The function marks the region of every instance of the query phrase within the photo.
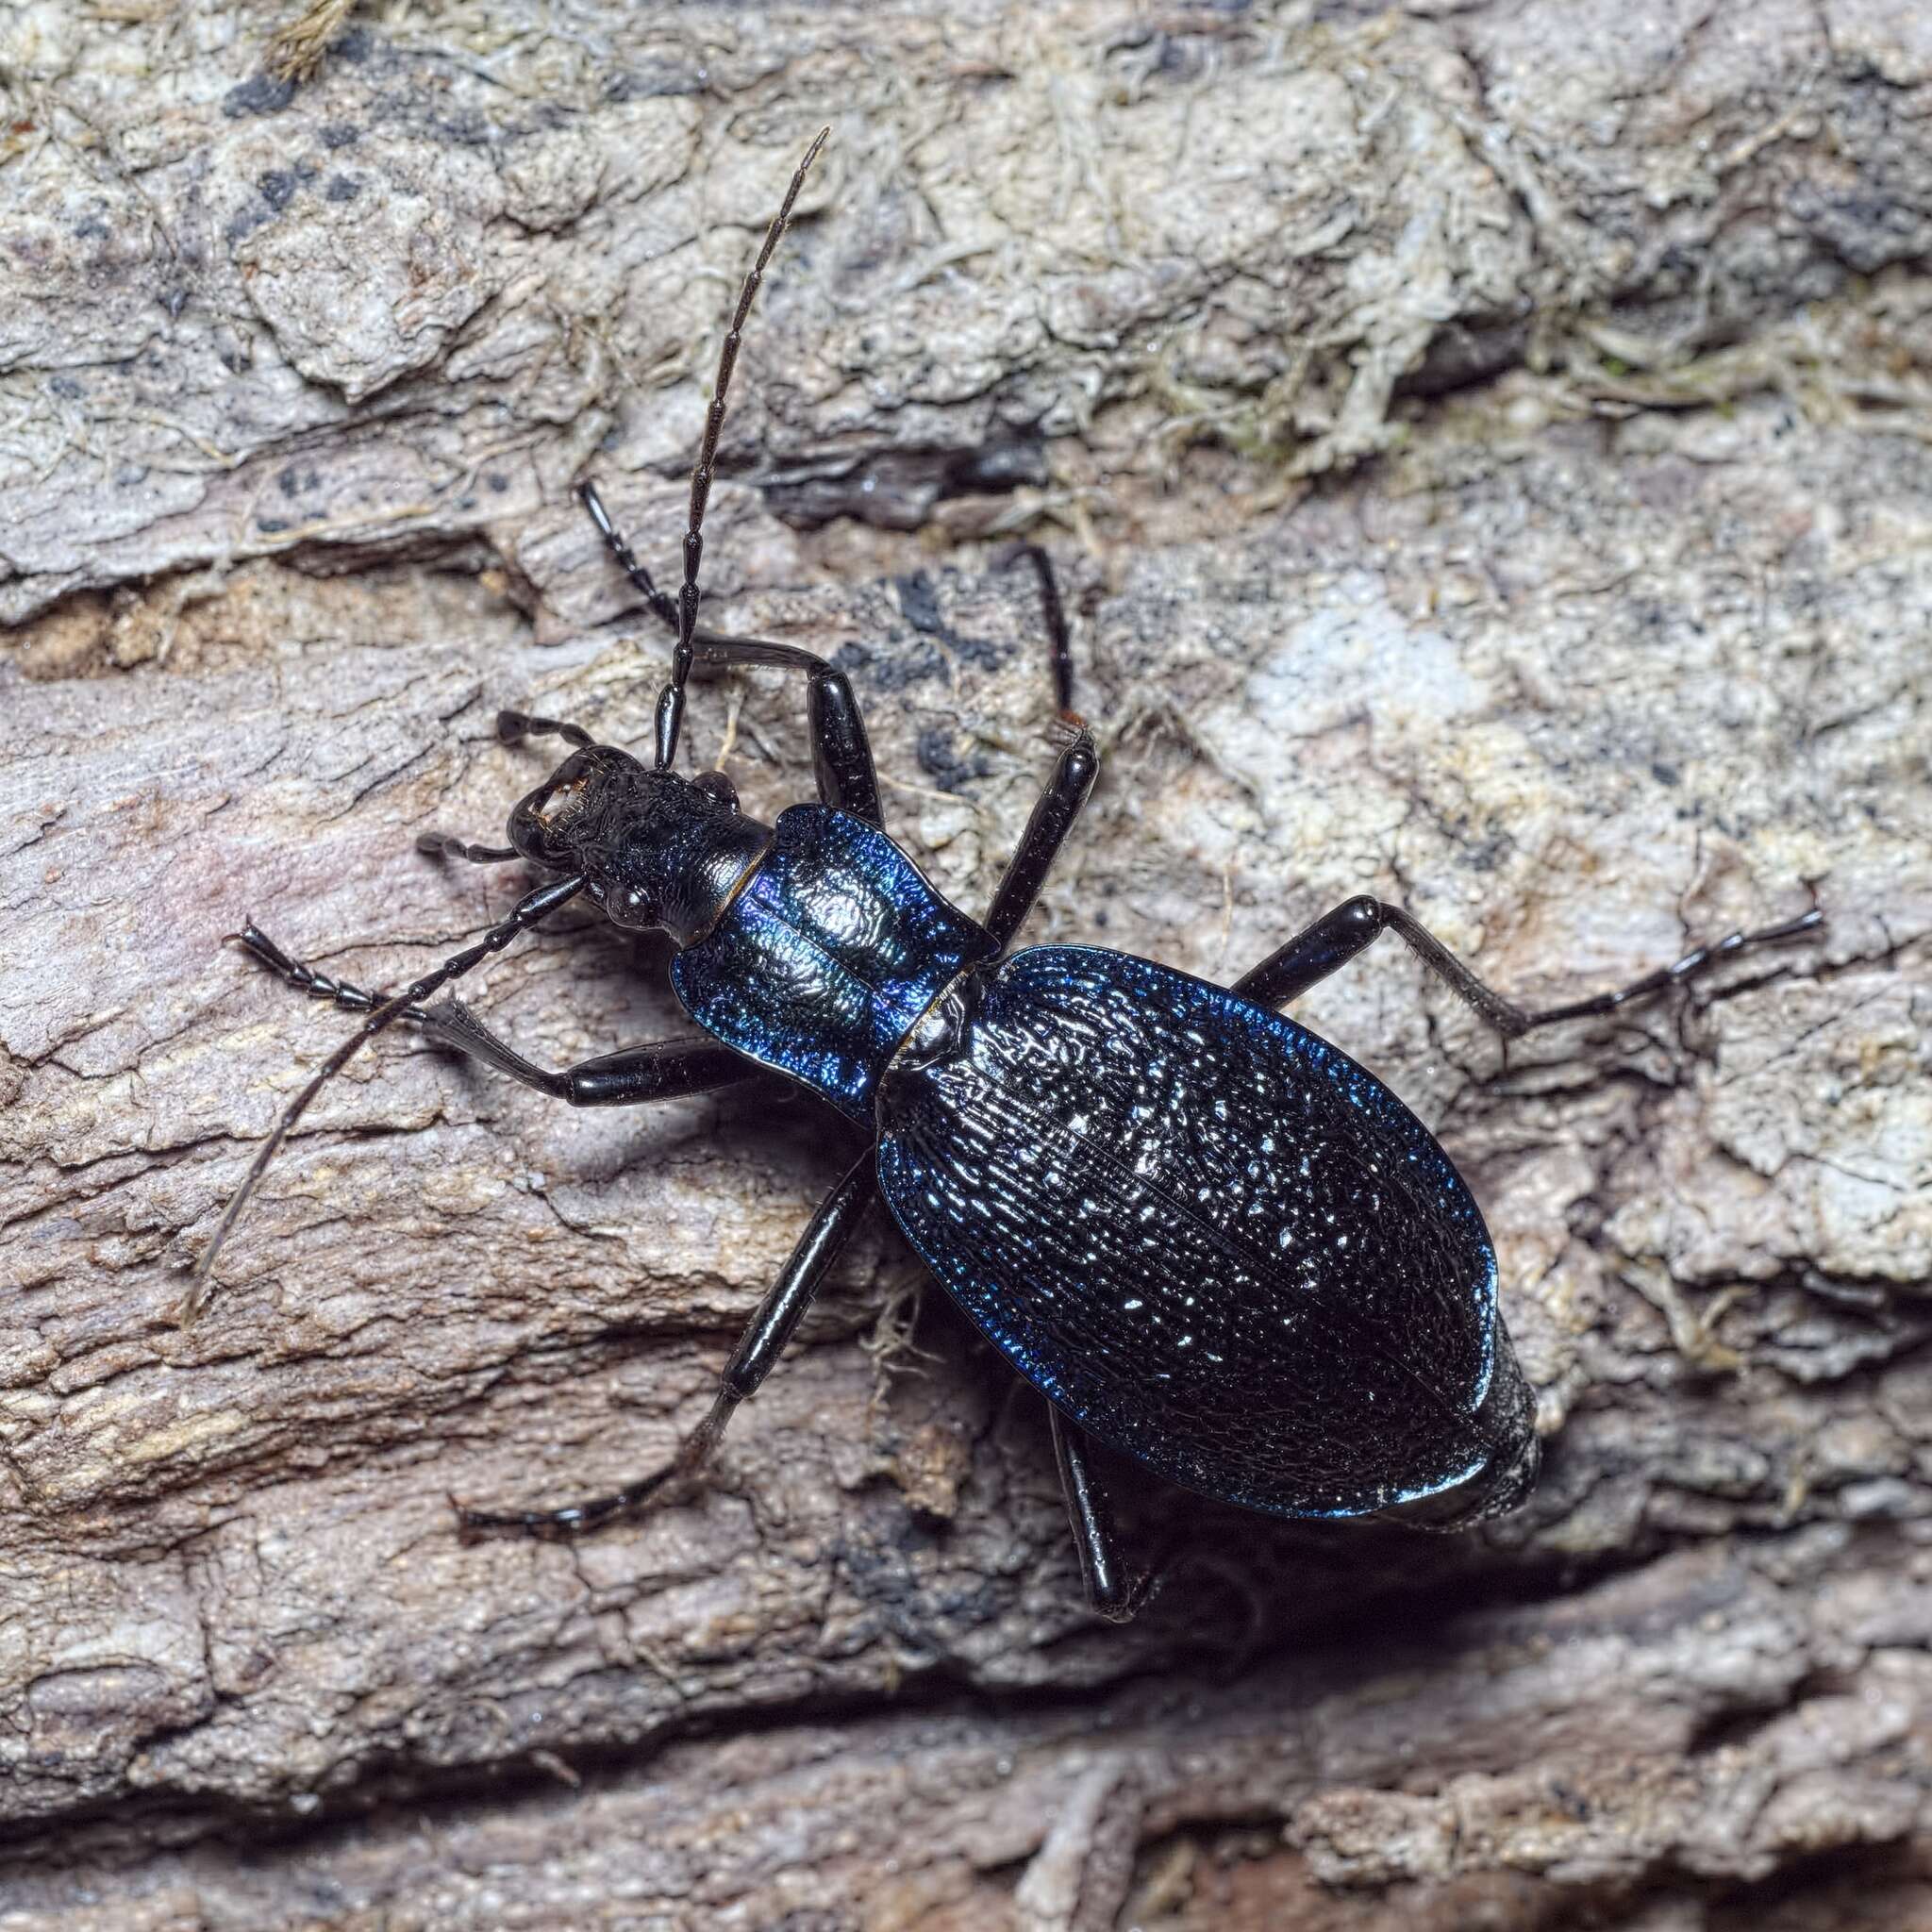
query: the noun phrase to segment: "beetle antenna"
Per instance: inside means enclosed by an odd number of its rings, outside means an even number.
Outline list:
[[[689,522],[683,541],[684,579],[678,601],[678,638],[675,649],[671,679],[660,693],[656,715],[657,768],[669,769],[675,754],[684,706],[685,686],[692,660],[692,644],[699,599],[698,575],[703,548],[701,533],[718,441],[725,413],[728,389],[748,314],[808,171],[832,130],[827,126],[819,132],[794,173],[780,208],[769,226],[758,259],[742,284],[735,314],[722,347],[701,449],[691,477]]]
[[[187,1291],[176,1314],[177,1324],[186,1328],[203,1310],[208,1298],[213,1262],[274,1157],[320,1091],[365,1044],[414,1006],[495,952],[584,889],[588,880],[580,874],[539,888],[525,896],[507,919],[489,930],[482,939],[381,1005],[337,1048],[284,1110],[260,1148],[196,1264]]]

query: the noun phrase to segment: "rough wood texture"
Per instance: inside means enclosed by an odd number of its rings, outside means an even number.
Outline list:
[[[605,4],[367,8],[299,90],[262,75],[272,8],[25,4],[0,22],[0,611],[6,635],[0,1204],[0,1927],[1285,1928],[1612,1926],[1656,1932],[1932,1924],[1932,1100],[1926,1085],[1932,459],[1925,447],[1932,25],[1905,0],[1281,7],[645,9]],[[1271,1524],[1164,1495],[1135,1499],[1139,1537],[1182,1544],[1168,1591],[1124,1633],[1082,1612],[1042,1421],[882,1230],[855,1254],[695,1503],[573,1546],[458,1542],[444,1499],[567,1498],[649,1467],[685,1424],[846,1146],[814,1109],[722,1101],[582,1118],[392,1037],[314,1109],[225,1257],[212,1311],[186,1334],[167,1315],[256,1139],[348,1022],[284,994],[220,942],[245,917],[348,976],[395,985],[509,904],[516,870],[440,869],[409,849],[430,824],[490,838],[541,760],[492,742],[493,705],[531,701],[635,741],[664,659],[568,493],[588,466],[659,574],[675,568],[684,480],[730,285],[805,139],[829,118],[835,140],[752,325],[706,556],[720,622],[841,653],[871,711],[892,824],[949,893],[982,902],[1047,767],[1037,612],[992,540],[1031,527],[1061,557],[1108,770],[1031,931],[1120,944],[1226,978],[1351,891],[1399,897],[1504,989],[1555,998],[1631,977],[1698,939],[1824,905],[1827,934],[1620,1024],[1498,1051],[1409,961],[1377,952],[1305,1006],[1440,1127],[1488,1209],[1551,1457],[1532,1506],[1477,1540]],[[586,926],[528,941],[471,983],[484,1010],[549,1062],[677,1028],[659,957]],[[799,691],[765,678],[699,691],[688,740],[764,809],[807,789]]]

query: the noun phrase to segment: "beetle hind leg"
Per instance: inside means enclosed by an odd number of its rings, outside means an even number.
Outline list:
[[[464,1534],[508,1531],[539,1536],[566,1537],[588,1532],[654,1503],[673,1499],[699,1474],[718,1446],[736,1407],[757,1391],[794,1332],[829,1268],[856,1233],[877,1192],[875,1149],[870,1147],[821,1204],[777,1279],[752,1318],[727,1367],[710,1409],[665,1466],[615,1491],[558,1508],[493,1510],[472,1507],[450,1498]]]
[[[1091,1608],[1109,1621],[1122,1624],[1131,1620],[1147,1602],[1158,1581],[1153,1569],[1131,1578],[1124,1569],[1108,1497],[1090,1466],[1085,1439],[1078,1427],[1049,1403],[1053,1440],[1063,1492],[1075,1541],[1084,1586]]]

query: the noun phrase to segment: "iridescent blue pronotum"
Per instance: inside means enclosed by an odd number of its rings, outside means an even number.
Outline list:
[[[1225,991],[1151,961],[1085,945],[1008,950],[1097,776],[1095,742],[1074,712],[1065,623],[1045,555],[1033,549],[1053,650],[1062,743],[1055,769],[985,916],[976,922],[944,901],[886,833],[865,730],[846,676],[803,648],[713,635],[696,626],[701,525],[741,327],[824,133],[799,168],[737,303],[692,480],[682,592],[675,602],[642,570],[588,484],[583,498],[619,562],[676,642],[649,766],[565,723],[505,711],[501,737],[559,736],[575,749],[511,813],[507,848],[425,834],[424,850],[487,862],[522,858],[553,874],[480,941],[391,999],[363,991],[291,958],[251,924],[241,937],[286,982],[367,1016],[285,1111],[200,1259],[184,1314],[202,1305],[215,1253],[258,1176],[311,1097],[363,1042],[396,1020],[573,1106],[630,1105],[713,1089],[775,1069],[869,1131],[873,1142],[824,1201],[737,1348],[712,1408],[667,1467],[612,1494],[558,1510],[461,1511],[467,1529],[589,1530],[693,1474],[783,1350],[822,1278],[877,1195],[961,1308],[1049,1403],[1059,1466],[1090,1598],[1107,1615],[1129,1616],[1146,1589],[1119,1561],[1089,1438],[1181,1486],[1276,1516],[1391,1514],[1446,1526],[1502,1512],[1525,1497],[1539,1466],[1532,1401],[1498,1310],[1496,1260],[1475,1202],[1435,1140],[1373,1074],[1276,1010],[1392,929],[1506,1038],[1655,992],[1750,944],[1809,930],[1818,914],[1699,950],[1629,988],[1550,1010],[1525,1011],[1489,990],[1401,908],[1357,896],[1317,921]],[[710,1039],[644,1044],[555,1073],[533,1065],[439,989],[578,894],[624,928],[662,927],[676,943],[676,993]],[[746,818],[722,772],[686,779],[675,771],[687,676],[696,663],[803,670],[820,802],[791,807],[770,827]]]

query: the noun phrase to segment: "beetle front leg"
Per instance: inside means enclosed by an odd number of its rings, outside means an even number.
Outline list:
[[[820,802],[884,828],[876,779],[864,724],[848,679],[819,656],[801,647],[732,638],[696,629],[692,637],[692,663],[718,667],[774,666],[805,670],[808,674],[808,724]],[[676,635],[680,628],[677,603],[655,583],[611,519],[593,484],[581,483],[578,493],[611,553],[658,621]]]
[[[586,480],[578,486],[579,496],[614,558],[655,615],[675,637],[679,629],[677,602],[657,585],[646,568],[638,560],[630,544],[615,525],[593,484]]]
[[[698,631],[694,636],[692,663],[718,668],[770,667],[804,670],[808,675],[808,726],[820,802],[884,828],[877,782],[862,715],[848,678],[821,657],[802,647]]]
[[[704,1038],[657,1041],[600,1056],[555,1072],[536,1066],[492,1032],[464,1004],[448,998],[433,1007],[409,1007],[401,1015],[428,1039],[476,1058],[525,1085],[576,1107],[617,1107],[693,1095],[759,1076],[763,1071],[732,1050]],[[291,958],[251,923],[237,938],[265,968],[291,987],[352,1012],[370,1012],[382,1003],[381,997]]]
[[[553,1071],[537,1066],[487,1028],[469,1008],[451,998],[426,1009],[416,1023],[425,1037],[474,1058],[526,1086],[578,1108],[628,1106],[694,1095],[761,1076],[765,1072],[731,1049],[708,1039],[673,1039],[623,1049]]]
[[[877,1192],[875,1148],[869,1148],[824,1200],[783,1270],[753,1317],[728,1364],[713,1406],[666,1466],[613,1492],[557,1509],[495,1511],[475,1508],[452,1501],[463,1531],[512,1530],[538,1535],[572,1535],[586,1532],[664,1496],[695,1475],[715,1450],[737,1406],[757,1391],[790,1341],[832,1263],[849,1243]]]
[[[1053,1441],[1065,1501],[1075,1540],[1083,1581],[1091,1608],[1113,1623],[1126,1623],[1143,1607],[1156,1585],[1152,1570],[1130,1581],[1123,1569],[1108,1497],[1091,1471],[1083,1434],[1049,1402]]]
[[[1074,669],[1065,609],[1050,557],[1041,545],[1024,541],[1009,547],[996,566],[1004,571],[1022,561],[1030,565],[1036,574],[1050,651],[1050,667],[1057,708],[1060,721],[1078,729],[1086,722],[1074,708]]]
[[[1003,949],[1009,943],[1032,906],[1051,866],[1092,789],[1099,768],[1097,746],[1084,720],[1074,708],[1074,668],[1068,625],[1050,558],[1039,545],[1029,543],[1013,546],[1000,564],[1003,569],[1024,559],[1036,571],[1051,652],[1051,667],[1058,715],[1056,732],[1064,746],[982,922]]]
[[[1618,989],[1549,1008],[1524,1008],[1492,990],[1407,911],[1369,896],[1359,894],[1317,920],[1234,984],[1233,991],[1262,1006],[1277,1007],[1290,1002],[1362,952],[1385,931],[1394,931],[1429,970],[1444,980],[1485,1022],[1507,1041],[1547,1024],[1607,1013],[1690,981],[1713,965],[1754,948],[1797,939],[1822,925],[1824,914],[1817,909],[1753,933],[1734,932],[1716,943],[1696,947],[1674,963]]]
[[[1030,910],[1051,866],[1092,789],[1098,771],[1098,754],[1091,733],[1082,725],[1062,750],[1047,785],[1036,806],[982,923],[1003,950],[1010,941]]]
[[[414,841],[416,850],[427,856],[456,858],[477,864],[499,863],[517,860],[521,856],[514,847],[487,845],[466,841],[458,835],[431,830],[418,833]]]

